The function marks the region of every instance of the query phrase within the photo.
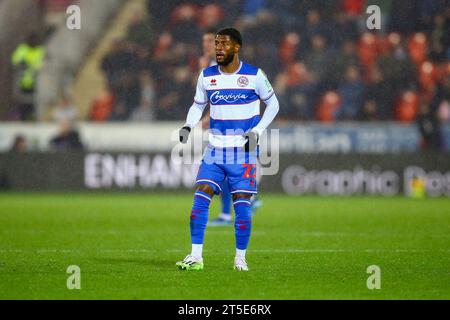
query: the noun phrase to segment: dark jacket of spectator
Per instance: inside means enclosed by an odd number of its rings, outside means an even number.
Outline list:
[[[53,149],[57,151],[83,150],[83,145],[80,138],[79,133],[67,122],[63,122],[61,125],[60,132],[55,137],[51,139],[50,144]]]
[[[422,143],[421,148],[425,150],[441,150],[443,147],[443,140],[442,136],[440,123],[435,114],[431,112],[429,107],[427,103],[422,103],[420,107],[420,111],[419,115],[417,119],[417,123],[422,139]]]

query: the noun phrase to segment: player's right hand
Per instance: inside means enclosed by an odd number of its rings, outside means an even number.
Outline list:
[[[189,135],[191,131],[191,128],[189,126],[185,126],[179,130],[179,139],[181,143],[186,144],[188,140]]]

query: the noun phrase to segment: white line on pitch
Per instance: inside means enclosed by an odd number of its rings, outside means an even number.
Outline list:
[[[417,253],[446,252],[444,253],[450,252],[450,249],[375,249],[319,249],[321,248],[313,249],[305,249],[287,248],[285,249],[250,249],[249,252],[258,253],[356,253],[360,252],[371,253]],[[149,249],[71,249],[33,249],[0,249],[0,253],[74,253],[89,252],[112,253],[124,252],[131,253],[154,253],[163,251],[176,253],[186,251],[181,249],[169,249],[165,250]],[[228,253],[228,250],[211,250],[210,254],[219,253]]]

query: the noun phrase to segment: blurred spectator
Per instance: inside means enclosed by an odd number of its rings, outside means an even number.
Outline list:
[[[332,122],[336,120],[335,116],[341,104],[341,98],[335,91],[329,91],[324,94],[319,103],[317,107],[317,119],[322,122]]]
[[[159,1],[152,0],[147,0],[147,6],[148,12],[155,21],[154,25],[159,34],[162,30],[166,30],[168,24],[170,20],[167,18],[170,16],[173,9],[180,4],[184,2],[184,0]]]
[[[280,40],[280,36],[283,32],[277,19],[270,11],[266,10],[261,10],[252,20],[241,20],[242,26],[241,25],[242,30],[245,35],[245,40],[244,47],[248,45],[248,44],[253,45],[264,44],[265,49],[262,51],[267,50],[267,46],[273,45],[277,45]]]
[[[354,43],[358,40],[358,26],[355,20],[348,15],[341,11],[335,13],[334,21],[331,22],[332,24],[330,32],[330,41],[334,47],[339,47],[346,41]]]
[[[401,94],[396,103],[394,107],[395,117],[397,121],[408,123],[413,122],[416,118],[418,111],[420,102],[420,98],[418,94],[411,90],[407,90]]]
[[[121,39],[116,39],[113,43],[111,52],[109,53],[103,58],[101,66],[102,70],[104,71],[108,81],[110,88],[116,88],[122,84],[124,74],[134,74],[138,71],[140,66],[138,57],[131,44],[125,40]]]
[[[312,45],[314,40],[312,39],[314,36],[321,35],[322,37],[327,34],[328,29],[326,24],[323,20],[319,10],[314,8],[307,11],[306,18],[306,23],[303,30],[305,30],[306,42]],[[323,40],[325,43],[330,40],[325,38]]]
[[[167,83],[161,93],[159,101],[158,119],[163,120],[169,120],[175,118],[179,119],[185,116],[186,110],[192,103],[192,94],[185,94],[189,92],[193,92],[195,88],[192,81],[188,67],[177,67],[173,73],[173,79]]]
[[[416,3],[421,1],[392,0],[390,21],[389,30],[390,31],[398,32],[405,35],[414,31],[417,24],[419,13],[416,6]]]
[[[108,120],[111,114],[114,103],[114,96],[110,91],[106,91],[99,94],[95,99],[91,107],[89,118],[92,121],[100,122]]]
[[[413,61],[416,65],[419,65],[426,61],[428,48],[429,45],[425,34],[423,33],[416,33],[412,36],[411,36],[408,42],[408,48],[410,56]]]
[[[450,123],[450,100],[444,100],[439,104],[437,112],[439,121],[442,123]]]
[[[331,54],[327,47],[327,39],[321,34],[316,34],[311,36],[311,49],[306,56],[305,60],[305,64],[307,68],[311,73],[314,81],[320,86],[327,80],[325,76],[329,69],[331,61]]]
[[[114,105],[112,111],[108,120],[113,121],[127,121],[132,111],[127,108],[125,101],[121,100],[117,100]]]
[[[285,103],[288,107],[288,114],[289,118],[303,120],[314,120],[314,112],[315,96],[317,88],[314,76],[306,67],[302,62],[293,64],[289,67],[286,92],[285,93]]]
[[[418,83],[419,83],[422,95],[423,96],[431,100],[436,89],[436,86],[439,79],[440,73],[437,66],[429,61],[425,61],[419,66],[418,75]]]
[[[142,93],[141,90],[141,85],[139,79],[136,75],[129,73],[122,73],[118,83],[114,89],[115,91],[115,103],[113,107],[112,112],[109,119],[112,121],[124,121],[128,120],[130,116],[139,105],[140,103]]]
[[[12,54],[11,60],[15,73],[14,94],[17,105],[18,120],[32,120],[35,116],[35,100],[36,78],[43,65],[46,49],[40,44],[40,40],[37,34],[31,34],[24,43],[21,43]]]
[[[436,14],[440,14],[445,8],[445,3],[446,1],[448,6],[448,1],[444,0],[445,1],[439,0],[427,0],[425,1],[415,1],[416,8],[415,9],[417,13],[416,31],[424,31],[429,32],[433,25],[433,16],[436,16]]]
[[[212,38],[218,28],[225,25],[235,26],[242,31],[244,38],[241,59],[261,67],[272,80],[281,104],[280,117],[291,120],[362,120],[367,121],[382,120],[415,121],[418,111],[418,102],[420,98],[434,99],[431,107],[434,113],[442,103],[435,102],[441,94],[445,66],[449,60],[449,17],[441,0],[414,1],[394,0],[381,0],[377,2],[382,12],[382,31],[368,31],[365,25],[367,1],[359,0],[325,1],[259,0],[240,1],[236,0],[148,1],[148,13],[135,13],[131,21],[126,38],[117,40],[101,65],[108,80],[110,95],[108,99],[96,99],[90,117],[97,120],[183,120],[187,107],[192,101],[200,58],[202,68],[210,64],[210,54],[203,55],[198,45],[199,36],[209,30]],[[150,78],[140,76],[143,71]]]
[[[244,16],[249,17],[256,17],[257,14],[265,7],[267,0],[247,0],[243,1],[243,8],[242,12]]]
[[[359,119],[365,121],[373,121],[380,120],[378,108],[377,104],[375,100],[368,100],[364,101],[363,105]]]
[[[195,7],[191,4],[183,4],[175,9],[172,15],[173,24],[171,30],[175,41],[189,45],[193,45],[201,36],[201,32],[199,27],[196,22],[196,13]]]
[[[355,43],[350,40],[345,40],[341,46],[340,51],[333,52],[333,57],[330,63],[330,68],[326,72],[327,86],[332,88],[337,86],[345,71],[350,65],[359,66],[359,61],[358,56],[356,51],[356,47]]]
[[[202,41],[202,55],[199,59],[198,64],[199,68],[198,72],[199,71],[212,65],[216,64],[215,57],[215,31],[211,29],[209,29],[203,34]]]
[[[29,151],[28,143],[26,138],[23,135],[20,134],[16,135],[12,144],[10,148],[9,147],[9,152],[15,154],[20,153],[24,153],[28,151]],[[7,169],[2,167],[2,165],[0,162],[0,190],[6,190],[10,189],[11,185],[10,181],[9,176],[11,173],[7,171]]]
[[[282,64],[287,65],[293,62],[299,55],[301,38],[299,34],[295,32],[288,32],[284,37],[281,42],[279,49],[279,58]]]
[[[149,73],[142,73],[140,78],[142,87],[141,94],[142,92],[141,101],[139,106],[132,114],[130,120],[138,122],[146,122],[154,120],[155,117],[154,112],[154,106],[155,96],[154,83]]]
[[[450,122],[450,73],[443,78],[441,84],[437,87],[431,106],[431,110],[437,112],[438,117],[440,121],[446,123]]]
[[[59,131],[57,135],[51,139],[50,144],[54,151],[59,151],[83,150],[83,145],[80,139],[78,131],[73,127],[71,123],[67,121],[62,121],[60,125]]]
[[[348,120],[355,119],[358,114],[360,113],[360,109],[363,101],[364,87],[359,73],[359,69],[355,66],[348,66],[345,72],[344,79],[339,85],[338,89],[338,93],[341,97],[342,101],[339,109],[337,112],[336,119],[341,120]]]
[[[213,4],[208,4],[202,9],[199,15],[199,25],[202,30],[210,30],[214,29],[218,30],[223,18],[224,13],[222,9],[219,5]]]
[[[397,34],[391,34],[391,46],[388,50],[388,52],[377,59],[377,65],[379,68],[385,82],[392,88],[393,92],[397,95],[403,90],[408,89],[413,89],[417,86],[416,69],[407,52],[404,40]]]
[[[304,85],[301,85],[287,88],[285,99],[285,105],[288,106],[288,118],[298,120],[314,120],[314,100],[315,88],[313,85],[305,83]]]
[[[439,150],[443,149],[443,140],[442,136],[440,123],[437,118],[435,113],[431,112],[429,105],[426,101],[422,101],[420,105],[419,111],[419,115],[417,121],[418,126],[422,139],[421,148],[424,150]]]
[[[59,123],[64,121],[73,122],[77,120],[78,114],[78,108],[74,105],[72,100],[69,95],[64,95],[54,109],[52,113],[52,120],[57,122]]]
[[[395,88],[391,86],[389,82],[385,81],[384,76],[379,68],[375,66],[372,73],[371,73],[366,86],[365,95],[365,101],[372,101],[376,104],[377,117],[381,120],[388,120],[393,118],[393,110],[392,106],[394,102],[395,94]]]
[[[379,45],[380,40],[374,33],[368,32],[364,32],[360,37],[357,43],[357,52],[361,63],[365,70],[369,70],[372,68],[380,54]]]
[[[290,31],[294,29],[297,24],[303,24],[303,16],[296,13],[293,7],[296,1],[290,0],[278,0],[276,1],[268,1],[267,8],[271,12],[272,12],[274,16],[279,17],[279,23],[281,28],[285,30]]]
[[[430,41],[431,41],[429,54],[432,61],[437,62],[442,62],[446,60],[450,59],[450,15],[445,16],[444,13],[440,13],[433,17],[432,28],[430,34]]]
[[[148,49],[149,50],[153,48],[155,44],[157,35],[156,35],[154,26],[150,19],[140,11],[135,12],[128,28],[127,39],[130,42],[144,49]]]
[[[17,135],[15,138],[13,143],[10,149],[10,152],[15,152],[20,153],[29,151],[28,150],[28,144],[26,138],[22,135]]]

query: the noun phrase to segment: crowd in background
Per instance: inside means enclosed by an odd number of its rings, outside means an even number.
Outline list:
[[[363,0],[317,1],[271,0],[232,0],[210,1],[193,0],[189,1],[148,1],[148,13],[136,13],[130,24],[126,38],[115,40],[110,52],[103,59],[101,67],[108,81],[109,93],[98,97],[93,103],[90,118],[94,121],[120,121],[183,120],[192,101],[199,69],[198,60],[202,54],[201,39],[204,32],[232,25],[242,32],[244,40],[241,55],[242,59],[263,69],[273,84],[280,102],[280,119],[332,121],[341,120],[395,120],[405,122],[418,121],[422,117],[438,117],[440,121],[450,121],[450,8],[442,0],[389,0],[375,1],[381,8],[381,30],[368,30],[366,8],[370,4]]]

